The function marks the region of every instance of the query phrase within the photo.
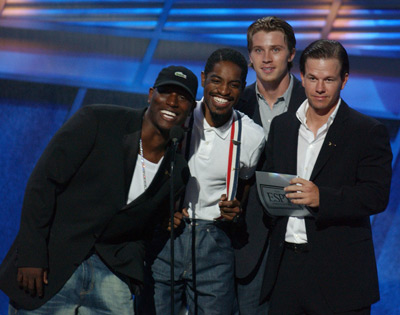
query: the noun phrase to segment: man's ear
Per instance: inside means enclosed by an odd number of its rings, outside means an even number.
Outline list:
[[[205,82],[206,80],[206,76],[203,70],[201,73],[201,85],[204,89]]]
[[[304,88],[304,75],[301,71],[300,74],[302,85]]]
[[[153,97],[154,89],[153,87],[150,87],[148,95],[148,100],[146,101],[150,104],[152,97]]]
[[[294,47],[290,53],[289,57],[288,62],[292,62],[294,59],[296,53],[296,49]]]
[[[253,63],[251,56],[251,52],[249,51],[248,57],[249,55],[249,60],[248,67],[253,68],[254,70]]]
[[[348,72],[347,74],[346,72],[342,83],[341,90],[343,90],[348,80],[349,76]]]

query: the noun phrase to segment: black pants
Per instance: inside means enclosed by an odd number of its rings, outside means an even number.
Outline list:
[[[275,286],[272,293],[270,301],[270,307],[268,315],[301,315],[305,314],[310,315],[333,315],[333,313],[321,292],[313,271],[312,263],[308,251],[296,250],[292,248],[285,248],[282,259]],[[369,315],[371,307],[361,309],[338,314],[342,315]]]

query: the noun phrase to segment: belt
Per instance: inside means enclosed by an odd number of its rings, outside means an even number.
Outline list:
[[[183,220],[185,223],[191,226],[200,226],[204,227],[211,226],[215,226],[224,230],[227,232],[230,226],[231,226],[231,222],[230,221],[218,220],[211,220],[197,219],[184,217]]]
[[[285,242],[285,248],[293,251],[296,253],[302,253],[307,252],[310,250],[309,245],[308,243],[304,243],[300,244],[294,243]]]
[[[187,223],[187,224],[199,226],[200,225],[215,225],[216,222],[211,220],[198,219],[185,217],[184,216],[183,221]]]

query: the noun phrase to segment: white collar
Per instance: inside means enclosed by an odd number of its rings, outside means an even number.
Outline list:
[[[309,103],[307,98],[300,106],[296,112],[296,115],[300,122],[302,124],[306,127],[308,128],[306,123],[307,123],[306,113],[309,108]],[[333,122],[339,108],[341,104],[341,98],[339,98],[339,100],[334,111],[331,114],[328,119],[326,124],[328,128]]]
[[[203,98],[199,101],[198,101],[193,113],[194,117],[194,125],[195,123],[198,128],[201,128],[205,130],[213,130],[221,139],[225,139],[230,133],[231,126],[233,118],[233,110],[231,116],[227,122],[223,125],[219,127],[213,127],[209,125],[204,116],[201,106],[203,102]],[[203,105],[206,106],[208,105]]]

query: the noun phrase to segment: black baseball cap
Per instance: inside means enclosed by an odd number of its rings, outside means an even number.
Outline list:
[[[162,69],[157,78],[154,84],[154,88],[156,88],[165,85],[176,85],[184,88],[192,97],[195,101],[198,87],[198,80],[195,74],[190,70],[183,66],[178,66],[172,65]]]

